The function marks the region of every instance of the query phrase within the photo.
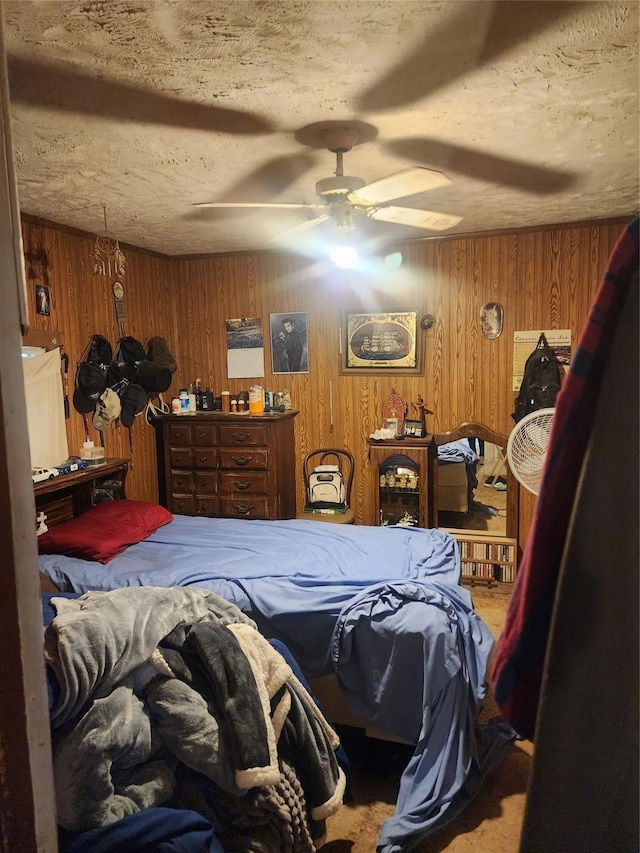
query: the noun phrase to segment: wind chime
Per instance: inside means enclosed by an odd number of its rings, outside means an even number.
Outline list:
[[[108,276],[116,275],[121,277],[125,275],[126,260],[121,250],[117,239],[114,233],[108,230],[107,226],[106,205],[103,205],[104,223],[104,231],[100,232],[96,235],[96,239],[93,258],[94,259],[93,274]]]

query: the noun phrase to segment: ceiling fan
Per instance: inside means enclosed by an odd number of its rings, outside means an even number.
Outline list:
[[[298,139],[319,148],[319,143],[337,156],[334,176],[319,180],[316,184],[317,203],[240,202],[214,201],[194,204],[200,208],[248,208],[293,209],[316,212],[315,216],[276,236],[274,240],[287,239],[331,219],[338,231],[347,232],[356,230],[356,219],[359,213],[374,220],[438,232],[454,227],[462,220],[462,216],[395,204],[405,198],[450,184],[450,180],[441,172],[423,167],[410,167],[368,184],[362,178],[343,174],[343,156],[359,143],[376,135],[376,129],[361,122],[320,122],[302,129],[297,135]]]

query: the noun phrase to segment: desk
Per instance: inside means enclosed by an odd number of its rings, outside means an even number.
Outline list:
[[[129,464],[128,459],[105,459],[104,464],[93,466],[68,474],[61,474],[53,479],[34,484],[36,515],[45,512],[47,526],[58,524],[81,514],[102,500],[124,499],[125,495],[125,482]]]

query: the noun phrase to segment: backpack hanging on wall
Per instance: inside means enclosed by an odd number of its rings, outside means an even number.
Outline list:
[[[547,341],[546,337],[543,332],[539,338],[536,348],[528,357],[525,363],[523,377],[518,395],[515,401],[515,409],[512,416],[516,423],[529,413],[541,409],[554,407],[556,398],[559,391],[564,373],[563,367]]]
[[[337,465],[318,465],[309,476],[309,482],[308,505],[317,508],[328,508],[345,505],[346,494],[343,476]]]

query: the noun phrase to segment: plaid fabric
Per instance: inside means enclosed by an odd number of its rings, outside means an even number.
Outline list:
[[[560,565],[583,460],[591,432],[603,371],[607,362],[619,315],[633,275],[638,268],[639,219],[634,219],[621,235],[610,257],[576,352],[557,399],[547,455],[533,521],[509,607],[504,630],[498,642],[492,672],[492,678],[496,700],[504,717],[522,737],[533,740],[550,623]]]

